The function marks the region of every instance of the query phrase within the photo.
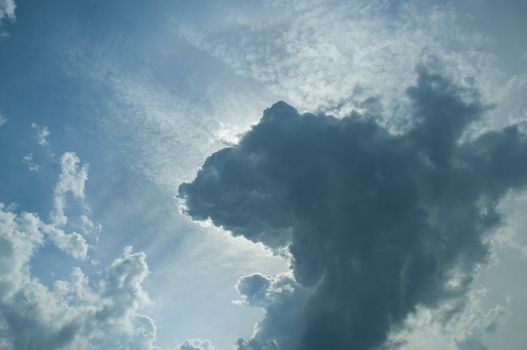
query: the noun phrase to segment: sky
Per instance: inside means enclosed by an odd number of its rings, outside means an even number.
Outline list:
[[[520,0],[417,1],[407,0],[136,1],[0,0],[0,349],[275,350],[398,350],[520,350],[527,342],[527,236],[526,228],[527,187],[527,2]]]

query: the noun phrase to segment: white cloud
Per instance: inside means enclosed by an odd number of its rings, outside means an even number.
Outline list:
[[[129,72],[115,55],[109,55],[114,49],[111,44],[107,47],[103,44],[96,47],[87,44],[78,46],[76,50],[69,50],[64,54],[69,60],[65,69],[67,73],[75,77],[89,77],[96,83],[111,89],[115,98],[108,107],[107,116],[99,121],[102,130],[107,133],[109,138],[120,140],[113,151],[120,152],[129,165],[146,176],[166,191],[176,195],[176,189],[179,183],[192,177],[195,170],[206,156],[223,145],[236,139],[237,135],[245,131],[259,118],[262,109],[275,99],[269,93],[251,83],[250,89],[245,88],[246,81],[234,75],[228,67],[208,67],[218,64],[216,59],[208,58],[198,71],[185,72],[182,77],[182,82],[160,80],[158,73],[145,68],[145,70]],[[179,70],[176,63],[175,66],[165,68],[168,75],[173,68]],[[194,48],[185,59],[193,60]],[[169,55],[170,59],[174,62],[180,58]],[[227,77],[220,79],[215,78],[217,74]],[[188,45],[184,43],[182,49],[188,49]],[[241,84],[244,91],[238,90]],[[185,84],[189,84],[189,88],[185,89]]]
[[[29,154],[24,155],[22,159],[22,163],[28,166],[28,170],[34,172],[38,171],[39,169],[39,165],[35,164],[33,160],[33,154],[31,153],[27,153]]]
[[[73,268],[69,280],[56,280],[52,288],[48,288],[31,275],[30,260],[43,244],[46,236],[42,233],[48,228],[34,214],[24,213],[18,214],[9,211],[0,203],[0,246],[2,250],[0,276],[0,336],[2,349],[33,349],[37,343],[39,348],[89,349],[120,348],[143,350],[154,349],[153,343],[156,335],[156,327],[151,319],[139,313],[139,309],[148,302],[148,297],[142,288],[142,283],[149,273],[145,253],[135,252],[129,247],[100,274],[90,281],[79,268]]]
[[[495,54],[487,51],[487,37],[476,31],[470,31],[463,27],[467,15],[457,12],[453,4],[431,5],[411,0],[397,2],[356,0],[344,2],[303,1],[291,0],[270,2],[255,2],[252,7],[215,9],[223,12],[215,18],[211,26],[176,21],[178,35],[197,48],[222,61],[240,75],[261,82],[277,95],[301,109],[310,111],[321,110],[339,115],[346,115],[353,109],[368,108],[368,97],[379,96],[390,123],[405,122],[405,91],[415,80],[415,66],[421,61],[437,67],[462,85],[477,84],[486,101],[499,107],[493,112],[497,117],[486,121],[487,127],[510,124],[513,119],[521,116],[527,107],[527,103],[519,94],[523,89],[512,88],[525,80],[522,76],[507,75],[497,66]]]
[[[85,259],[87,255],[88,251],[88,245],[86,241],[82,235],[75,232],[67,233],[63,230],[53,225],[43,225],[42,228],[43,232],[45,232],[51,240],[59,249],[73,257],[77,259]]]
[[[69,278],[56,280],[48,287],[32,274],[32,258],[42,253],[40,248],[49,243],[77,259],[85,259],[88,254],[88,244],[82,235],[75,232],[67,233],[64,228],[68,221],[64,213],[66,195],[70,194],[83,204],[85,183],[87,179],[88,165],[79,166],[80,161],[74,152],[66,152],[60,159],[61,172],[54,188],[53,209],[50,223],[43,222],[37,215],[30,213],[18,213],[0,203],[0,291],[0,348],[9,350],[34,348],[83,350],[114,349],[154,350],[157,329],[152,319],[140,313],[140,309],[150,303],[149,298],[142,286],[149,272],[145,254],[128,247],[108,267],[89,278],[79,267],[73,267]],[[95,225],[87,215],[80,215],[80,227],[85,232],[100,232],[100,225]]]
[[[68,218],[65,213],[67,201],[66,196],[70,194],[84,206],[84,193],[85,183],[88,177],[88,165],[85,164],[79,167],[80,159],[72,152],[65,152],[61,157],[59,161],[61,171],[53,190],[53,209],[50,214],[50,224],[42,223],[42,230],[59,249],[77,259],[85,259],[88,252],[88,244],[85,238],[80,234],[76,232],[66,232],[64,228],[68,223]],[[80,216],[80,229],[85,233],[100,231],[100,227],[96,225],[84,214]]]
[[[32,123],[32,127],[35,131],[36,129],[36,134],[35,138],[38,144],[44,146],[49,145],[49,143],[47,139],[47,137],[51,134],[49,130],[46,126],[41,126],[34,122]]]
[[[74,152],[65,152],[60,159],[61,172],[54,188],[53,199],[53,210],[50,215],[51,220],[54,225],[61,227],[67,224],[67,216],[65,215],[66,197],[67,194],[71,194],[76,199],[82,202],[84,198],[84,193],[85,183],[88,177],[88,170],[89,166],[85,164],[79,167],[80,160],[79,159]]]
[[[24,269],[34,252],[35,247],[42,244],[43,236],[39,228],[40,221],[35,215],[27,213],[16,215],[9,211],[4,211],[5,205],[0,202],[0,244],[2,251],[0,258],[2,269],[0,269],[0,300],[4,301],[12,297],[14,293],[20,289],[22,285],[27,282],[27,276],[19,272]]]
[[[4,116],[1,113],[0,116],[0,127],[1,127],[7,123],[8,119]]]
[[[85,236],[91,236],[96,240],[98,240],[99,234],[101,233],[102,229],[102,225],[93,222],[87,215],[83,214],[80,217],[80,229]]]
[[[0,0],[0,23],[1,23],[3,19],[8,18],[6,19],[14,20],[15,18],[15,13],[16,5],[14,0]]]

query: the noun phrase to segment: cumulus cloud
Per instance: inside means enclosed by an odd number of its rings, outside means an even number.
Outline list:
[[[61,171],[53,190],[53,209],[50,214],[50,224],[42,223],[42,230],[56,246],[56,247],[77,259],[83,259],[87,256],[88,248],[88,244],[85,238],[80,233],[74,232],[67,232],[65,227],[68,223],[68,218],[65,213],[67,201],[67,195],[70,194],[83,205],[85,184],[88,174],[88,165],[85,164],[79,167],[80,159],[72,152],[65,152],[61,157],[59,161]],[[86,215],[80,215],[80,228],[85,233],[97,232],[100,231],[99,225],[95,225]]]
[[[83,259],[87,256],[88,250],[88,245],[84,237],[80,234],[76,232],[67,233],[64,230],[53,225],[43,224],[42,229],[56,246],[58,248],[64,252],[77,259]]]
[[[53,190],[53,208],[49,224],[33,213],[15,213],[13,208],[0,205],[0,348],[9,350],[52,349],[121,349],[150,350],[157,349],[154,345],[157,329],[153,320],[139,312],[141,308],[151,302],[142,286],[149,272],[144,252],[135,252],[129,246],[106,268],[89,277],[78,267],[73,267],[69,278],[59,279],[45,284],[32,274],[32,259],[41,253],[41,247],[51,244],[77,259],[85,259],[88,255],[88,243],[80,233],[68,232],[71,226],[64,212],[67,195],[71,195],[83,204],[85,183],[88,169],[87,165],[79,166],[80,161],[74,152],[66,152],[60,159],[60,173]],[[78,222],[83,233],[100,232],[100,225],[94,224],[88,216],[83,213]]]
[[[88,165],[86,164],[79,167],[80,160],[79,159],[74,152],[66,152],[61,157],[59,161],[61,169],[61,172],[54,188],[53,203],[53,210],[50,216],[53,223],[58,226],[64,226],[67,222],[67,218],[64,211],[66,203],[66,195],[71,194],[74,198],[82,201],[84,198],[84,193],[85,183],[88,177]]]
[[[265,319],[256,326],[254,335],[250,340],[239,339],[236,346],[241,350],[274,349],[283,348],[293,349],[297,348],[304,317],[304,306],[311,292],[297,283],[292,276],[285,274],[274,276],[264,276],[260,274],[253,274],[241,278],[236,287],[241,297],[241,302],[254,307],[263,307],[267,313]]]
[[[156,329],[154,322],[149,318],[138,313],[139,308],[149,301],[141,286],[148,273],[145,254],[141,252],[134,252],[130,247],[124,250],[122,256],[114,260],[112,264],[91,281],[78,267],[73,269],[69,280],[57,280],[50,289],[32,276],[30,270],[30,261],[46,241],[45,226],[36,215],[28,213],[13,213],[0,204],[0,248],[2,252],[0,256],[0,338],[3,349],[102,349],[154,349],[153,343],[155,339]]]
[[[214,350],[209,340],[195,339],[188,339],[183,343],[179,345],[178,350]]]
[[[486,261],[489,251],[484,237],[501,223],[495,207],[504,195],[527,184],[527,137],[518,125],[484,133],[477,138],[467,139],[464,135],[471,124],[479,120],[488,108],[482,104],[476,91],[460,87],[441,75],[421,67],[418,71],[417,84],[407,90],[411,124],[404,132],[392,133],[378,122],[382,117],[371,110],[362,114],[355,112],[341,119],[322,114],[300,114],[291,106],[281,101],[265,111],[262,120],[248,132],[237,145],[220,150],[207,158],[194,181],[180,185],[180,195],[186,199],[186,212],[196,220],[209,220],[233,233],[275,248],[288,246],[293,259],[294,282],[290,290],[279,295],[295,294],[301,289],[311,290],[304,303],[296,304],[302,297],[287,297],[283,303],[266,302],[267,291],[274,283],[261,275],[240,281],[238,288],[248,303],[266,307],[267,314],[250,340],[239,340],[238,349],[372,349],[385,343],[391,331],[395,330],[419,307],[436,308],[448,303],[454,306],[444,316],[445,321],[459,312],[478,265]],[[294,308],[291,324],[283,332],[274,315]]]

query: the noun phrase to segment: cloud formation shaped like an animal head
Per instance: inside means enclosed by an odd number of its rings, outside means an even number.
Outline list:
[[[342,119],[320,114],[300,114],[285,102],[279,102],[265,111],[262,120],[250,130],[237,145],[220,150],[206,160],[194,181],[180,186],[180,195],[186,199],[187,213],[197,220],[211,219],[214,224],[256,242],[261,242],[273,248],[288,245],[293,257],[293,270],[297,283],[315,290],[304,304],[297,340],[287,340],[287,349],[370,349],[383,343],[393,326],[398,325],[420,305],[434,307],[443,301],[463,295],[471,281],[475,267],[486,259],[488,249],[483,240],[484,233],[500,223],[495,204],[511,189],[522,188],[527,182],[527,136],[516,126],[486,133],[474,140],[462,141],[462,136],[469,124],[479,119],[486,109],[475,92],[457,87],[444,77],[421,68],[416,86],[407,91],[412,102],[413,126],[403,134],[393,134],[370,117],[356,113]],[[255,344],[277,344],[278,349],[286,349],[279,330],[270,331],[274,324],[265,321],[252,341],[238,344],[243,349],[265,349]],[[258,283],[257,294],[269,285],[267,281],[252,279]],[[262,334],[271,334],[273,339],[263,339]]]

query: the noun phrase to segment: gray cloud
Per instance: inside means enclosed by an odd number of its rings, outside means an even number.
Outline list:
[[[475,338],[467,338],[457,344],[459,350],[489,350],[486,346],[481,343],[481,341]]]
[[[214,350],[209,340],[195,339],[188,339],[183,343],[179,345],[178,350]]]
[[[249,304],[266,307],[266,315],[252,339],[239,341],[238,349],[371,349],[384,343],[388,335],[420,306],[433,308],[464,296],[479,263],[484,263],[489,253],[483,236],[501,222],[496,209],[497,202],[510,190],[523,188],[527,181],[527,137],[517,125],[500,130],[487,132],[475,139],[464,140],[463,133],[489,109],[479,101],[477,92],[456,86],[440,75],[419,67],[417,85],[407,90],[413,126],[403,134],[393,134],[374,121],[380,116],[355,113],[342,119],[320,114],[300,114],[292,107],[281,101],[266,110],[260,122],[249,131],[237,145],[220,150],[207,158],[194,181],[180,186],[180,195],[186,199],[187,213],[196,220],[211,219],[214,224],[256,242],[261,242],[273,248],[288,246],[293,258],[294,283],[291,291],[278,293],[273,302],[266,302],[267,290],[275,283],[259,275],[241,280],[238,289]],[[275,315],[295,308],[294,331],[275,322]],[[286,297],[301,289],[311,290],[309,297]],[[464,304],[458,301],[450,312],[454,315]]]
[[[275,276],[264,276],[260,274],[255,274],[242,277],[236,287],[242,298],[242,302],[255,307],[263,307],[266,311],[266,317],[258,326],[255,336],[247,341],[242,339],[238,340],[237,345],[239,350],[273,349],[284,348],[293,349],[297,348],[304,317],[304,308],[310,292],[301,286],[290,276],[286,274]]]

